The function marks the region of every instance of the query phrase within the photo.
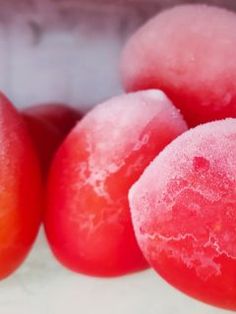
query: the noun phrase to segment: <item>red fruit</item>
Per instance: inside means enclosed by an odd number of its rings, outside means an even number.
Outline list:
[[[236,40],[236,14],[221,8],[203,5],[182,5],[163,12],[151,20],[133,35],[124,50],[122,61],[122,73],[124,85],[127,91],[133,91],[142,89],[161,88],[182,112],[187,122],[192,126],[205,122],[228,117],[236,117],[236,64],[235,60]]]
[[[39,105],[24,109],[22,114],[25,120],[33,141],[36,147],[41,163],[43,174],[46,175],[52,159],[55,152],[66,136],[76,123],[81,117],[81,115],[76,109],[60,104],[46,104],[42,105]]]
[[[35,239],[39,226],[41,218],[41,212],[40,199],[41,185],[39,173],[39,166],[30,140],[20,116],[3,94],[0,94],[0,141],[1,145],[0,150],[0,248],[0,278],[4,278],[13,272],[23,261],[27,255]]]
[[[129,196],[134,227],[138,242],[146,258],[155,270],[171,284],[191,296],[210,304],[229,309],[236,310],[236,157],[236,119],[228,119],[202,125],[185,133],[166,147],[145,171],[141,177],[131,189]]]
[[[186,130],[186,125],[178,111],[172,105],[162,92],[153,90],[114,98],[94,108],[71,132],[57,153],[50,173],[48,193],[48,204],[45,219],[45,226],[48,239],[54,253],[61,263],[75,271],[92,275],[105,276],[120,275],[144,269],[147,265],[136,243],[131,222],[127,196],[130,186],[135,182],[152,159],[161,151],[163,147],[178,135]]]

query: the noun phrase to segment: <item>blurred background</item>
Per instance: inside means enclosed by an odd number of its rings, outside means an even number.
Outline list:
[[[89,107],[115,94],[121,93],[118,67],[120,52],[127,37],[139,26],[162,9],[176,4],[190,2],[205,2],[203,1],[159,0],[0,0],[0,89],[4,90],[14,103],[21,107],[48,101],[64,101],[80,107]],[[236,8],[236,0],[212,0],[207,3],[216,4],[230,8]]]
[[[49,101],[58,101],[68,103],[85,111],[97,103],[122,92],[119,76],[119,62],[120,52],[127,38],[132,32],[149,18],[166,7],[185,2],[202,2],[204,1],[154,0],[0,0],[0,89],[4,91],[18,107],[28,106]],[[200,303],[183,295],[169,286],[150,270],[137,274],[114,279],[98,279],[74,274],[61,267],[50,254],[41,231],[37,244],[24,265],[10,278],[0,283],[0,314],[78,314],[219,314],[230,313]],[[236,8],[236,0],[215,0],[208,3],[221,5],[232,9]]]

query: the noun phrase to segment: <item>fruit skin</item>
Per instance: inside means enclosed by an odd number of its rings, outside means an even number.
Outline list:
[[[130,38],[122,54],[121,67],[121,72],[124,86],[127,91],[134,91],[152,88],[158,88],[164,91],[173,102],[181,111],[189,126],[194,126],[198,124],[228,117],[236,117],[236,65],[235,61],[236,33],[232,30],[236,28],[236,14],[225,9],[204,5],[181,5],[165,11],[155,17],[142,27]]]
[[[75,125],[77,121],[81,118],[81,115],[77,109],[68,106],[63,104],[57,103],[50,103],[48,104],[41,104],[26,108],[22,111],[22,115],[25,121],[39,157],[41,164],[42,172],[45,178],[47,176],[48,172],[53,156],[66,136],[69,132]]]
[[[41,180],[38,161],[35,154],[32,144],[24,124],[20,116],[7,98],[0,92],[0,142],[1,146],[0,153],[0,249],[0,279],[5,278],[17,269],[26,257],[36,237],[41,220]]]
[[[53,252],[59,261],[71,270],[97,276],[117,276],[144,269],[148,266],[137,245],[131,222],[127,196],[129,188],[137,179],[149,163],[163,147],[178,135],[188,128],[182,117],[161,91],[146,91],[114,98],[94,108],[79,122],[66,139],[55,156],[50,173],[48,187],[48,202],[44,220],[47,237]]]
[[[232,310],[236,310],[236,171],[236,119],[227,119],[199,126],[180,136],[165,148],[146,169],[141,177],[132,187],[129,193],[129,199],[135,232],[140,247],[146,258],[153,268],[168,282],[185,293],[206,303]]]

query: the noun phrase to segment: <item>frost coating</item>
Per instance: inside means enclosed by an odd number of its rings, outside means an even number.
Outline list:
[[[158,268],[158,259],[163,254],[182,263],[188,268],[193,269],[198,277],[204,281],[215,276],[224,276],[220,259],[222,255],[232,261],[236,260],[236,161],[236,119],[227,119],[202,125],[185,133],[168,145],[151,164],[130,191],[129,196],[133,221],[138,241],[148,260]]]
[[[119,198],[115,197],[110,193],[107,181],[120,171],[124,171],[123,175],[128,181],[130,176],[143,170],[146,162],[151,158],[142,153],[142,148],[152,143],[151,134],[156,130],[160,129],[160,139],[162,142],[162,128],[168,134],[167,124],[171,125],[169,129],[176,135],[166,135],[171,139],[187,128],[181,116],[173,106],[163,92],[156,90],[147,90],[149,91],[135,93],[115,98],[98,106],[88,114],[74,130],[72,135],[78,136],[82,133],[85,140],[85,148],[88,159],[76,165],[81,179],[76,181],[76,189],[79,196],[79,191],[87,186],[91,187],[94,193],[100,198],[104,199],[107,205],[100,209],[99,214],[95,215],[85,211],[79,213],[76,205],[70,218],[74,221],[83,221],[79,225],[83,230],[87,230],[88,233],[97,229],[104,224],[109,223],[116,223],[119,227],[123,229],[122,225],[124,217],[124,202],[126,203],[127,196],[124,192]],[[138,154],[131,163],[129,159],[133,154]],[[116,207],[116,211],[114,212],[114,207]]]
[[[55,158],[49,182],[50,187],[46,229],[52,248],[63,264],[79,272],[83,272],[102,276],[123,274],[147,268],[147,263],[138,246],[133,231],[128,200],[128,191],[131,186],[140,176],[145,168],[162,149],[172,140],[188,128],[181,115],[161,91],[150,90],[117,97],[97,106],[81,120],[67,138]]]
[[[164,91],[181,111],[189,125],[194,126],[206,122],[236,116],[236,69],[234,58],[236,43],[236,34],[231,30],[236,28],[236,14],[225,9],[201,4],[180,5],[162,12],[149,21],[130,38],[124,50],[122,60],[122,70],[123,84],[127,91],[143,90],[149,88],[159,88]]]
[[[152,123],[150,129],[158,126],[158,121],[165,117],[174,120],[169,123],[176,123],[178,129],[185,127],[184,122],[180,119],[180,115],[172,105],[163,92],[156,90],[150,90],[123,96],[123,102],[122,97],[118,97],[98,106],[90,113],[86,117],[78,126],[74,131],[79,133],[84,130],[86,130],[85,136],[87,144],[88,162],[84,163],[78,167],[84,181],[83,184],[88,184],[92,186],[97,194],[109,200],[109,196],[104,185],[107,178],[111,175],[117,173],[120,169],[126,165],[126,161],[133,152],[141,150],[143,146],[147,145],[150,139],[148,131],[144,132],[146,127]],[[139,160],[143,159],[142,154],[133,165],[129,166],[127,173],[131,169],[139,166]],[[155,118],[157,125],[154,124]],[[133,105],[137,102],[137,106]]]

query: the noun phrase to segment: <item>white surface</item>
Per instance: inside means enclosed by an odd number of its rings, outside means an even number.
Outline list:
[[[45,242],[43,232],[41,235],[34,249],[26,262],[13,276],[0,283],[0,314],[75,314],[79,313],[84,314],[193,314],[226,314],[231,312],[214,308],[193,300],[167,285],[163,280],[150,270],[127,276],[111,279],[105,279],[93,278],[72,273],[68,271],[57,263],[51,254]]]
[[[64,101],[80,107],[89,107],[102,100],[121,92],[118,69],[119,54],[125,39],[148,15],[153,15],[159,7],[176,2],[175,0],[127,0],[117,1],[120,5],[113,5],[107,0],[81,0],[82,4],[75,0],[1,0],[0,23],[0,87],[14,102],[18,106],[30,105],[38,102],[55,101]],[[56,263],[49,250],[42,235],[27,261],[14,275],[0,283],[0,314],[140,314],[218,314],[229,313],[202,304],[187,297],[170,287],[151,271],[114,279],[100,279],[77,275],[68,271]],[[228,5],[235,4],[234,0],[222,1]],[[100,6],[93,7],[97,1]],[[28,7],[24,7],[23,3],[28,3]]]

